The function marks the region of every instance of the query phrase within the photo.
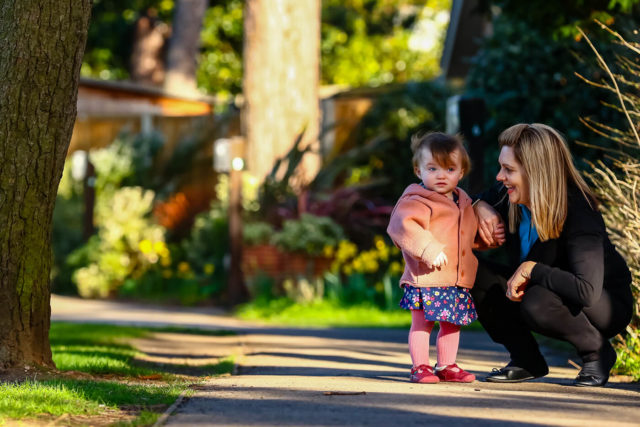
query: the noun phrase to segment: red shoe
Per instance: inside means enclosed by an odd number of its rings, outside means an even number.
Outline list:
[[[455,382],[470,383],[476,380],[475,375],[465,371],[459,367],[455,363],[447,366],[441,370],[436,370],[436,374],[438,378],[442,381],[449,382]]]
[[[426,365],[421,365],[411,369],[410,381],[416,383],[437,383],[440,381],[438,377],[434,373],[433,367]]]

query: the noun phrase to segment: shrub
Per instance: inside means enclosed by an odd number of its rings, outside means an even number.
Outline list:
[[[136,278],[142,276],[150,266],[170,255],[164,241],[165,230],[160,226],[153,224],[149,218],[151,212],[154,195],[152,191],[136,187],[125,187],[116,191],[112,197],[102,197],[97,204],[95,214],[98,231],[96,235],[92,236],[88,243],[70,255],[68,262],[79,267],[73,275],[73,280],[77,287],[79,294],[84,297],[107,297],[119,289],[127,278]]]
[[[71,162],[67,160],[59,186],[52,221],[52,246],[54,262],[52,266],[52,288],[54,292],[69,293],[75,293],[76,289],[71,280],[73,271],[65,262],[68,255],[84,244],[83,237],[83,215],[85,207],[82,196],[82,183],[73,179],[71,175]]]
[[[274,234],[274,230],[273,226],[265,222],[250,222],[244,224],[243,229],[243,241],[245,245],[253,246],[258,245],[264,244],[268,244]]]
[[[396,307],[400,297],[401,291],[398,285],[398,280],[404,269],[404,262],[400,251],[386,239],[381,236],[374,236],[372,248],[360,250],[354,243],[347,241],[341,241],[336,250],[330,272],[325,275],[327,297],[338,300],[343,304],[355,304],[363,302],[373,303],[382,308],[390,309]]]
[[[640,197],[638,197],[640,185],[640,138],[637,132],[640,125],[640,98],[637,93],[637,89],[640,84],[640,69],[632,59],[635,54],[636,61],[640,56],[636,46],[629,44],[618,34],[610,30],[609,32],[619,38],[622,44],[628,48],[627,54],[619,57],[618,73],[614,74],[587,37],[599,59],[601,66],[609,78],[596,83],[600,87],[619,96],[620,103],[612,108],[627,120],[627,128],[617,128],[589,119],[582,121],[601,136],[607,136],[617,146],[616,150],[607,149],[609,155],[606,162],[600,161],[592,165],[592,170],[589,175],[599,197],[602,201],[602,212],[612,241],[625,258],[632,274],[632,289],[635,300],[634,315],[631,323],[627,328],[627,334],[619,339],[617,368],[619,372],[631,375],[636,379],[640,379],[640,355],[637,350],[640,342],[639,330],[640,326]]]
[[[500,132],[513,124],[521,122],[528,123],[535,122],[544,123],[562,131],[569,142],[572,152],[579,158],[593,159],[597,153],[573,142],[584,141],[593,144],[603,141],[579,123],[578,118],[596,115],[612,126],[624,125],[618,114],[602,108],[601,100],[590,91],[585,90],[584,83],[576,76],[576,72],[593,79],[600,79],[602,75],[587,45],[579,42],[581,35],[567,34],[563,36],[554,31],[553,23],[547,21],[539,25],[521,14],[503,12],[493,20],[493,34],[482,41],[481,51],[472,59],[472,66],[467,83],[467,93],[485,99],[490,115],[485,128],[485,141],[496,141]],[[485,154],[486,165],[495,165],[498,148],[497,144],[489,144]],[[571,7],[562,2],[538,4],[538,10],[544,12],[545,17],[550,16],[549,8]],[[512,9],[533,9],[529,2],[512,2]],[[485,183],[493,182],[496,170],[486,167]],[[611,56],[615,53],[614,44],[607,44],[604,54]],[[603,102],[614,102],[610,94],[603,94]],[[589,10],[588,5],[575,9],[581,13]],[[568,28],[576,30],[569,22]],[[557,19],[564,19],[558,14]]]
[[[187,263],[197,277],[202,277],[199,293],[201,299],[209,297],[225,288],[228,269],[226,258],[229,252],[229,232],[227,210],[221,209],[215,201],[210,210],[197,216],[189,236],[180,244],[180,259]]]
[[[288,252],[302,252],[311,255],[322,255],[327,247],[335,247],[344,236],[342,228],[329,217],[321,217],[305,213],[297,220],[285,220],[282,230],[274,234],[271,241],[282,250]]]

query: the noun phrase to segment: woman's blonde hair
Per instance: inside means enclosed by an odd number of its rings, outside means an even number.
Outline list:
[[[568,202],[567,197],[569,184],[575,185],[582,193],[592,208],[597,207],[597,200],[573,164],[572,157],[565,141],[559,132],[549,126],[537,123],[531,124],[518,124],[510,127],[501,133],[498,139],[500,148],[507,146],[512,148],[517,161],[522,165],[529,189],[529,199],[532,216],[532,220],[541,241],[558,238],[562,231],[567,216]],[[520,211],[517,206],[509,204],[509,231],[515,234],[520,218]]]

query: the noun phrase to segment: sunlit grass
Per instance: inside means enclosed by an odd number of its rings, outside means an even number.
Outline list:
[[[134,421],[115,423],[123,426],[152,425],[164,408],[168,407],[192,381],[177,376],[164,371],[162,366],[148,364],[143,367],[136,365],[135,357],[142,354],[126,342],[131,339],[146,337],[155,332],[189,333],[196,334],[200,332],[193,328],[143,328],[95,324],[80,324],[52,322],[50,334],[53,359],[60,371],[70,371],[114,377],[119,380],[61,379],[36,381],[31,380],[20,383],[0,383],[0,425],[11,419],[25,419],[55,417],[65,414],[74,415],[96,415],[108,410],[117,411],[120,407],[134,405],[143,409]],[[229,356],[218,363],[202,368],[205,375],[219,375],[232,372],[234,364],[234,356]],[[156,376],[162,380],[145,384],[140,378],[146,375]],[[229,335],[229,331],[202,331],[202,335]]]
[[[50,337],[53,359],[58,369],[62,371],[78,371],[93,374],[105,374],[135,377],[146,376],[156,374],[156,370],[147,366],[139,366],[132,362],[136,356],[141,355],[137,350],[127,343],[127,339],[147,337],[153,332],[163,332],[197,334],[204,335],[227,335],[235,333],[229,331],[211,330],[200,330],[193,328],[170,327],[144,328],[98,324],[55,323],[51,325]],[[170,374],[162,373],[163,377],[170,377]]]
[[[0,383],[0,419],[7,417],[17,419],[33,416],[39,414],[61,415],[66,413],[71,414],[96,414],[100,412],[100,402],[87,398],[83,392],[61,383],[39,382],[28,381],[20,384],[8,383]]]
[[[157,385],[126,384],[113,381],[72,380],[51,380],[49,381],[28,381],[19,384],[13,383],[0,383],[0,418],[7,417],[17,419],[44,414],[56,416],[64,414],[76,415],[80,414],[87,415],[97,414],[106,409],[116,409],[120,406],[133,404],[145,406],[158,405],[169,405],[175,400],[185,387],[185,382]]]
[[[408,311],[399,308],[391,310],[384,310],[370,304],[350,305],[346,306],[330,300],[321,300],[303,304],[284,298],[268,300],[256,300],[243,305],[238,308],[236,315],[243,319],[258,321],[287,326],[312,327],[370,327],[393,328],[409,328],[411,323],[411,316]],[[477,321],[464,329],[482,329]]]
[[[149,336],[149,331],[144,329],[124,326],[60,323],[53,323],[50,332],[50,339],[53,359],[58,369],[62,371],[77,371],[92,374],[109,374],[127,376],[151,375],[155,372],[151,369],[135,366],[132,361],[139,352],[126,343],[127,339]]]

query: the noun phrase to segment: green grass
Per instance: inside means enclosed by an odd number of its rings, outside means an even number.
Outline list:
[[[409,328],[411,323],[411,314],[406,310],[400,309],[384,310],[370,304],[351,305],[347,306],[328,300],[315,301],[307,304],[296,303],[286,298],[267,300],[255,300],[239,307],[235,314],[241,318],[247,320],[261,321],[274,324],[289,326],[316,327],[370,327],[393,328]],[[478,322],[475,322],[464,329],[479,330],[483,329]]]
[[[152,375],[159,372],[149,367],[133,364],[132,360],[140,354],[136,349],[126,343],[127,339],[140,338],[148,336],[153,332],[165,332],[210,335],[227,335],[235,333],[228,331],[198,330],[194,328],[166,327],[150,328],[143,328],[97,324],[56,323],[51,324],[50,340],[54,361],[58,369],[64,371],[70,370],[84,372],[96,375],[104,374],[134,377]],[[170,376],[166,372],[162,376]]]
[[[56,417],[64,414],[77,415],[96,415],[108,409],[115,410],[123,406],[134,405],[142,408],[140,415],[133,421],[116,425],[128,426],[153,424],[159,416],[158,409],[169,406],[191,382],[165,371],[162,366],[147,364],[140,366],[133,358],[142,354],[126,342],[132,339],[146,337],[155,332],[167,332],[212,335],[229,335],[229,331],[200,331],[193,328],[143,328],[97,324],[81,324],[52,322],[50,336],[53,359],[59,370],[114,376],[120,380],[58,379],[37,381],[31,380],[20,383],[0,383],[0,424],[9,419],[39,418],[43,416]],[[235,360],[230,356],[213,365],[206,366],[201,370],[208,375],[218,375],[231,372]],[[162,381],[147,383],[137,380],[141,375],[161,375]]]
[[[140,353],[130,345],[126,343],[127,339],[146,337],[150,334],[149,330],[132,327],[94,324],[51,323],[50,340],[53,358],[58,369],[62,371],[78,371],[93,374],[107,374],[133,377],[155,374],[154,370],[132,364],[132,360]]]
[[[130,422],[118,422],[112,425],[112,427],[123,427],[144,426],[148,426],[153,425],[157,421],[161,414],[154,412],[142,411],[138,417],[134,420]]]
[[[217,364],[213,365],[208,365],[204,370],[211,376],[217,376],[227,374],[231,374],[235,365],[235,356],[232,355],[227,357],[220,360]]]
[[[61,382],[36,382],[28,381],[22,384],[0,383],[0,417],[5,417],[18,419],[44,413],[56,416],[67,413],[72,414],[96,414],[100,412],[100,402],[88,399],[81,391],[71,388]]]
[[[115,409],[122,405],[170,405],[184,389],[186,384],[182,381],[163,385],[136,385],[121,383],[113,381],[71,380],[49,380],[47,381],[28,381],[19,384],[13,383],[0,383],[0,417],[5,417],[17,419],[44,414],[56,416],[64,414],[77,415],[81,414],[86,415],[98,414],[106,408]]]

